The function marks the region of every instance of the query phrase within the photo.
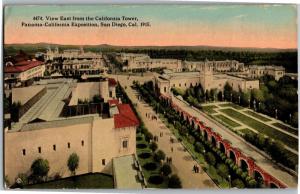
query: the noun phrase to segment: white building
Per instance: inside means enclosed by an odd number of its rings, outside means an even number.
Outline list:
[[[259,88],[259,80],[238,77],[220,73],[213,73],[213,64],[208,64],[200,66],[200,71],[191,72],[169,73],[158,76],[155,77],[155,82],[156,86],[161,94],[168,94],[171,92],[171,88],[179,88],[184,90],[194,86],[201,85],[204,91],[213,89],[217,89],[219,91],[223,91],[225,84],[227,83],[236,91],[242,90],[243,91],[252,89]]]
[[[188,70],[189,71],[200,71],[201,67],[207,65],[212,65],[213,67],[213,71],[216,72],[221,72],[238,71],[242,71],[244,68],[244,63],[241,63],[235,60],[214,61],[212,61],[206,60],[204,61],[184,61],[183,64],[184,68]]]
[[[4,76],[5,84],[13,84],[9,87],[11,87],[17,83],[23,83],[33,78],[38,77],[43,77],[44,75],[45,69],[45,65],[43,62],[34,60],[27,60],[29,61],[24,61],[14,64],[10,62],[6,62],[4,69]]]
[[[274,77],[276,81],[277,80],[278,80],[285,75],[285,68],[282,66],[273,66],[275,65],[269,66],[262,66],[252,65],[254,66],[249,66],[249,68],[248,77],[253,78],[260,78],[262,76],[266,75],[270,75]]]
[[[116,99],[110,98],[107,100],[109,108],[108,112],[98,112],[101,107],[96,106],[96,112],[81,110],[82,114],[65,117],[61,112],[67,110],[66,107],[81,109],[85,107],[78,106],[78,99],[83,98],[90,98],[95,94],[99,94],[93,89],[98,87],[96,83],[77,83],[69,79],[60,79],[56,80],[42,80],[38,86],[30,86],[24,95],[30,95],[26,98],[14,96],[14,101],[30,101],[30,99],[35,97],[39,90],[47,91],[37,100],[36,100],[21,118],[19,122],[13,124],[11,130],[6,129],[4,135],[4,173],[7,177],[10,183],[14,183],[19,174],[23,173],[29,176],[32,162],[38,158],[48,159],[50,170],[48,174],[50,179],[57,175],[64,177],[68,177],[72,173],[68,170],[67,161],[70,154],[75,153],[79,156],[79,165],[76,171],[76,175],[88,173],[99,172],[112,174],[112,159],[117,157],[135,154],[136,148],[136,128],[139,122],[131,108],[128,104],[122,104]],[[102,84],[108,84],[105,87],[100,85],[98,89],[100,95],[104,94],[100,90],[105,90],[106,95],[113,86],[109,84],[109,80],[105,80]],[[35,87],[31,96],[31,87]],[[82,105],[88,107],[93,105]]]

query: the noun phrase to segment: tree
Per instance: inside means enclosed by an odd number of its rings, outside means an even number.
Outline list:
[[[199,153],[203,152],[204,148],[203,144],[200,142],[196,142],[195,145],[195,151]]]
[[[180,178],[175,174],[173,175],[169,178],[168,187],[171,188],[182,188],[182,184]]]
[[[208,152],[205,156],[206,161],[211,165],[213,165],[214,166],[216,162],[215,156],[212,154],[214,153]]]
[[[153,153],[154,152],[156,151],[158,147],[157,143],[153,142],[149,145],[149,146]]]
[[[232,87],[230,86],[228,82],[226,82],[226,84],[224,86],[224,98],[229,101],[231,100]]]
[[[154,158],[157,162],[161,162],[160,161],[165,159],[166,155],[165,154],[162,150],[158,150],[154,155]]]
[[[171,169],[170,165],[165,163],[165,165],[164,163],[160,170],[163,175],[166,176],[170,175],[172,173],[172,169]]]
[[[151,132],[147,131],[146,130],[144,134],[145,135],[145,139],[147,142],[151,142],[149,141],[153,139],[153,136]]]
[[[232,187],[235,187],[241,189],[239,188],[244,188],[245,186],[242,180],[238,179],[234,179],[232,182]]]
[[[69,169],[70,170],[72,175],[75,175],[76,173],[76,169],[78,168],[79,162],[79,157],[76,153],[72,153],[69,157],[67,164]]]
[[[31,168],[32,176],[38,181],[42,180],[45,176],[47,176],[48,173],[50,168],[49,165],[49,164],[48,160],[42,159],[43,158],[39,158],[37,159],[32,163]]]
[[[217,167],[218,174],[222,176],[224,178],[228,177],[229,173],[229,170],[226,164],[218,164]]]

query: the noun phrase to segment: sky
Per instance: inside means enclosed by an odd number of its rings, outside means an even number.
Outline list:
[[[284,48],[297,48],[297,8],[293,5],[263,5],[207,4],[195,5],[94,5],[84,6],[80,5],[72,6],[68,5],[52,6],[9,6],[5,8],[4,23],[4,44],[21,43],[37,43],[41,42],[74,45],[92,45],[105,44],[125,46],[171,46],[176,45],[191,46],[200,45],[230,47]],[[143,22],[150,22],[152,27],[113,28],[81,27],[83,28],[69,27],[22,27],[21,22],[32,23],[33,16],[75,16],[79,17],[94,16],[123,17],[121,16],[136,17],[139,19],[138,23]]]

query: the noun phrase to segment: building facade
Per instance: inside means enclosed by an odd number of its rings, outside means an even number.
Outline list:
[[[270,75],[274,77],[276,81],[277,80],[278,80],[285,75],[285,68],[282,66],[262,66],[252,65],[254,66],[249,66],[249,68],[248,77],[253,78],[259,78],[265,75]]]
[[[223,91],[225,84],[228,83],[233,89],[233,90],[237,91],[242,90],[240,91],[250,90],[255,88],[259,88],[259,80],[252,79],[229,75],[221,73],[213,73],[213,64],[207,64],[199,66],[200,71],[191,72],[169,73],[161,75],[155,77],[155,83],[158,89],[160,94],[168,94],[171,92],[171,88],[177,88],[185,90],[189,88],[194,86],[201,85],[204,91],[213,89],[217,89],[219,91]]]

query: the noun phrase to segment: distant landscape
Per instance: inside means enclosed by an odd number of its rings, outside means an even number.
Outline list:
[[[148,54],[152,58],[171,58],[192,61],[196,61],[208,59],[209,60],[237,60],[244,63],[247,65],[280,65],[286,68],[286,72],[297,73],[297,49],[288,49],[266,48],[249,48],[227,47],[201,46],[202,45],[196,46],[118,46],[105,44],[95,45],[64,45],[47,43],[25,44],[8,44],[4,45],[4,56],[15,55],[21,50],[22,50],[28,54],[32,55],[37,52],[45,52],[47,47],[54,48],[58,46],[60,50],[69,49],[77,49],[82,46],[86,51],[99,52],[123,52],[144,53]]]

